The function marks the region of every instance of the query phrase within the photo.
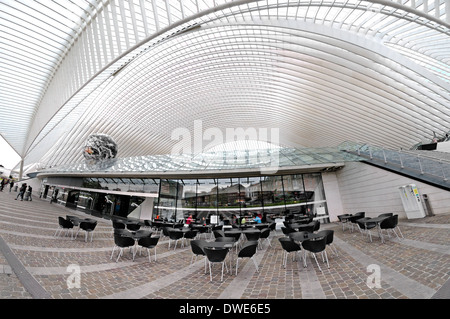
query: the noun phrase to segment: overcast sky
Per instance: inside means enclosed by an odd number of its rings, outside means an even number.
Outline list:
[[[4,166],[4,167],[8,169],[12,169],[20,160],[20,156],[15,152],[3,138],[0,134],[0,164]]]

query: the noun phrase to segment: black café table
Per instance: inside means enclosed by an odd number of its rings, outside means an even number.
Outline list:
[[[315,239],[320,238],[325,236],[310,232],[306,232],[302,231],[303,232],[295,232],[289,233],[289,238],[292,240],[300,243],[306,240]]]
[[[253,226],[256,228],[260,230],[262,230],[269,227],[269,223],[257,223]]]
[[[74,226],[79,227],[82,222],[90,222],[94,221],[93,219],[89,218],[80,218],[76,216],[66,215],[66,217]],[[76,238],[76,237],[72,239],[75,240]]]
[[[238,229],[233,229],[229,230],[226,230],[224,231],[225,237],[232,237],[236,239],[236,241],[239,240],[240,237],[243,232],[242,230]]]
[[[228,242],[212,241],[208,241],[203,244],[203,247],[212,248],[224,248],[228,249],[229,252],[233,250],[231,249],[237,244],[236,240],[235,242]],[[229,272],[232,273],[232,256],[229,255],[231,254],[226,254],[229,256],[230,264],[230,268]]]
[[[149,237],[153,234],[153,232],[149,230],[139,230],[135,231],[130,231],[122,232],[121,236],[131,237],[131,238],[135,240],[135,243],[133,251],[133,262],[137,251],[137,245],[138,241],[142,238]]]
[[[354,216],[350,214],[346,216],[340,216],[340,221],[342,225],[343,230],[344,232],[344,225],[348,223],[349,223],[349,219]]]
[[[370,223],[375,223],[376,225],[377,230],[382,243],[384,243],[384,240],[380,227],[381,222],[387,218],[389,217],[387,216],[381,216],[372,218],[368,217],[365,217],[357,220],[357,222],[363,224],[364,226],[364,230],[368,231],[367,230],[367,225]],[[369,231],[370,242],[372,242],[372,237],[370,232]]]
[[[198,230],[199,234],[205,234],[209,233],[212,228],[212,226],[211,225],[195,224],[190,224],[190,227],[194,230]]]
[[[85,220],[85,219],[77,217],[77,216],[66,215],[66,218],[70,221],[71,221],[74,226],[79,226],[79,223]]]

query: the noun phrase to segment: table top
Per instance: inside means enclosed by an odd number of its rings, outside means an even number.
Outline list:
[[[75,226],[80,226],[78,225],[82,222],[88,221],[90,222],[92,221],[96,221],[90,218],[82,218],[75,216],[66,216]]]
[[[260,230],[256,228],[251,228],[253,229],[248,229],[242,230],[242,233],[261,233],[261,230]]]
[[[367,217],[359,219],[357,221],[365,224],[366,223],[379,223],[389,217],[385,216],[382,216],[380,217],[375,217],[373,218]]]
[[[187,227],[182,227],[184,228],[177,228],[169,229],[169,232],[180,232],[185,233],[192,230],[193,229],[191,229]]]
[[[150,234],[138,233],[132,233],[130,237],[131,237],[136,240],[138,240],[145,237],[149,237],[151,236],[151,232]]]
[[[343,216],[339,217],[341,218],[341,221],[347,220],[352,217],[353,217],[353,215],[349,215],[347,216]]]
[[[306,240],[320,238],[325,236],[314,233],[306,232],[292,232],[294,233],[290,233],[289,236],[292,240],[302,242]]]
[[[231,248],[237,243],[235,242],[229,242],[225,241],[223,242],[219,242],[213,241],[215,242],[205,242],[203,245],[203,247],[221,248]]]

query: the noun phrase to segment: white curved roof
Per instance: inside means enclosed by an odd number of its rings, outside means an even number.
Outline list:
[[[408,148],[419,142],[426,142],[450,131],[450,1],[399,1],[323,0],[319,1],[269,0],[258,1],[194,0],[137,0],[31,1],[22,0],[0,2],[0,23],[2,30],[0,41],[0,133],[25,160],[25,164],[38,162],[41,168],[81,161],[84,142],[93,132],[113,136],[119,147],[118,157],[169,154],[180,151],[202,152],[211,144],[230,141],[234,135],[249,136],[294,148],[336,146],[347,140],[387,146]]]

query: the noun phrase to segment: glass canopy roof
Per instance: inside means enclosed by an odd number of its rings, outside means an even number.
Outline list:
[[[101,161],[87,161],[45,169],[40,172],[43,176],[50,175],[59,175],[63,176],[80,173],[85,174],[115,176],[163,176],[167,174],[175,175],[189,173],[189,176],[219,176],[224,173],[245,174],[277,174],[287,170],[291,171],[302,172],[310,170],[323,170],[342,167],[346,161],[361,161],[359,157],[332,147],[312,149],[307,148],[303,149],[279,148],[230,150],[225,149],[197,154],[180,154],[144,156],[114,159],[109,159]]]
[[[79,0],[6,0],[0,2],[0,22],[2,33],[0,40],[0,133],[24,160],[25,165],[35,163],[42,169],[81,161],[83,143],[93,133],[106,133],[119,142],[119,158],[135,158],[169,153],[178,142],[172,134],[180,128],[195,136],[195,121],[202,121],[204,135],[211,127],[225,133],[228,128],[279,129],[279,144],[295,149],[337,146],[345,140],[363,141],[370,144],[407,148],[421,141],[425,142],[450,130],[450,1],[400,0],[375,1],[353,0],[213,0]]]

